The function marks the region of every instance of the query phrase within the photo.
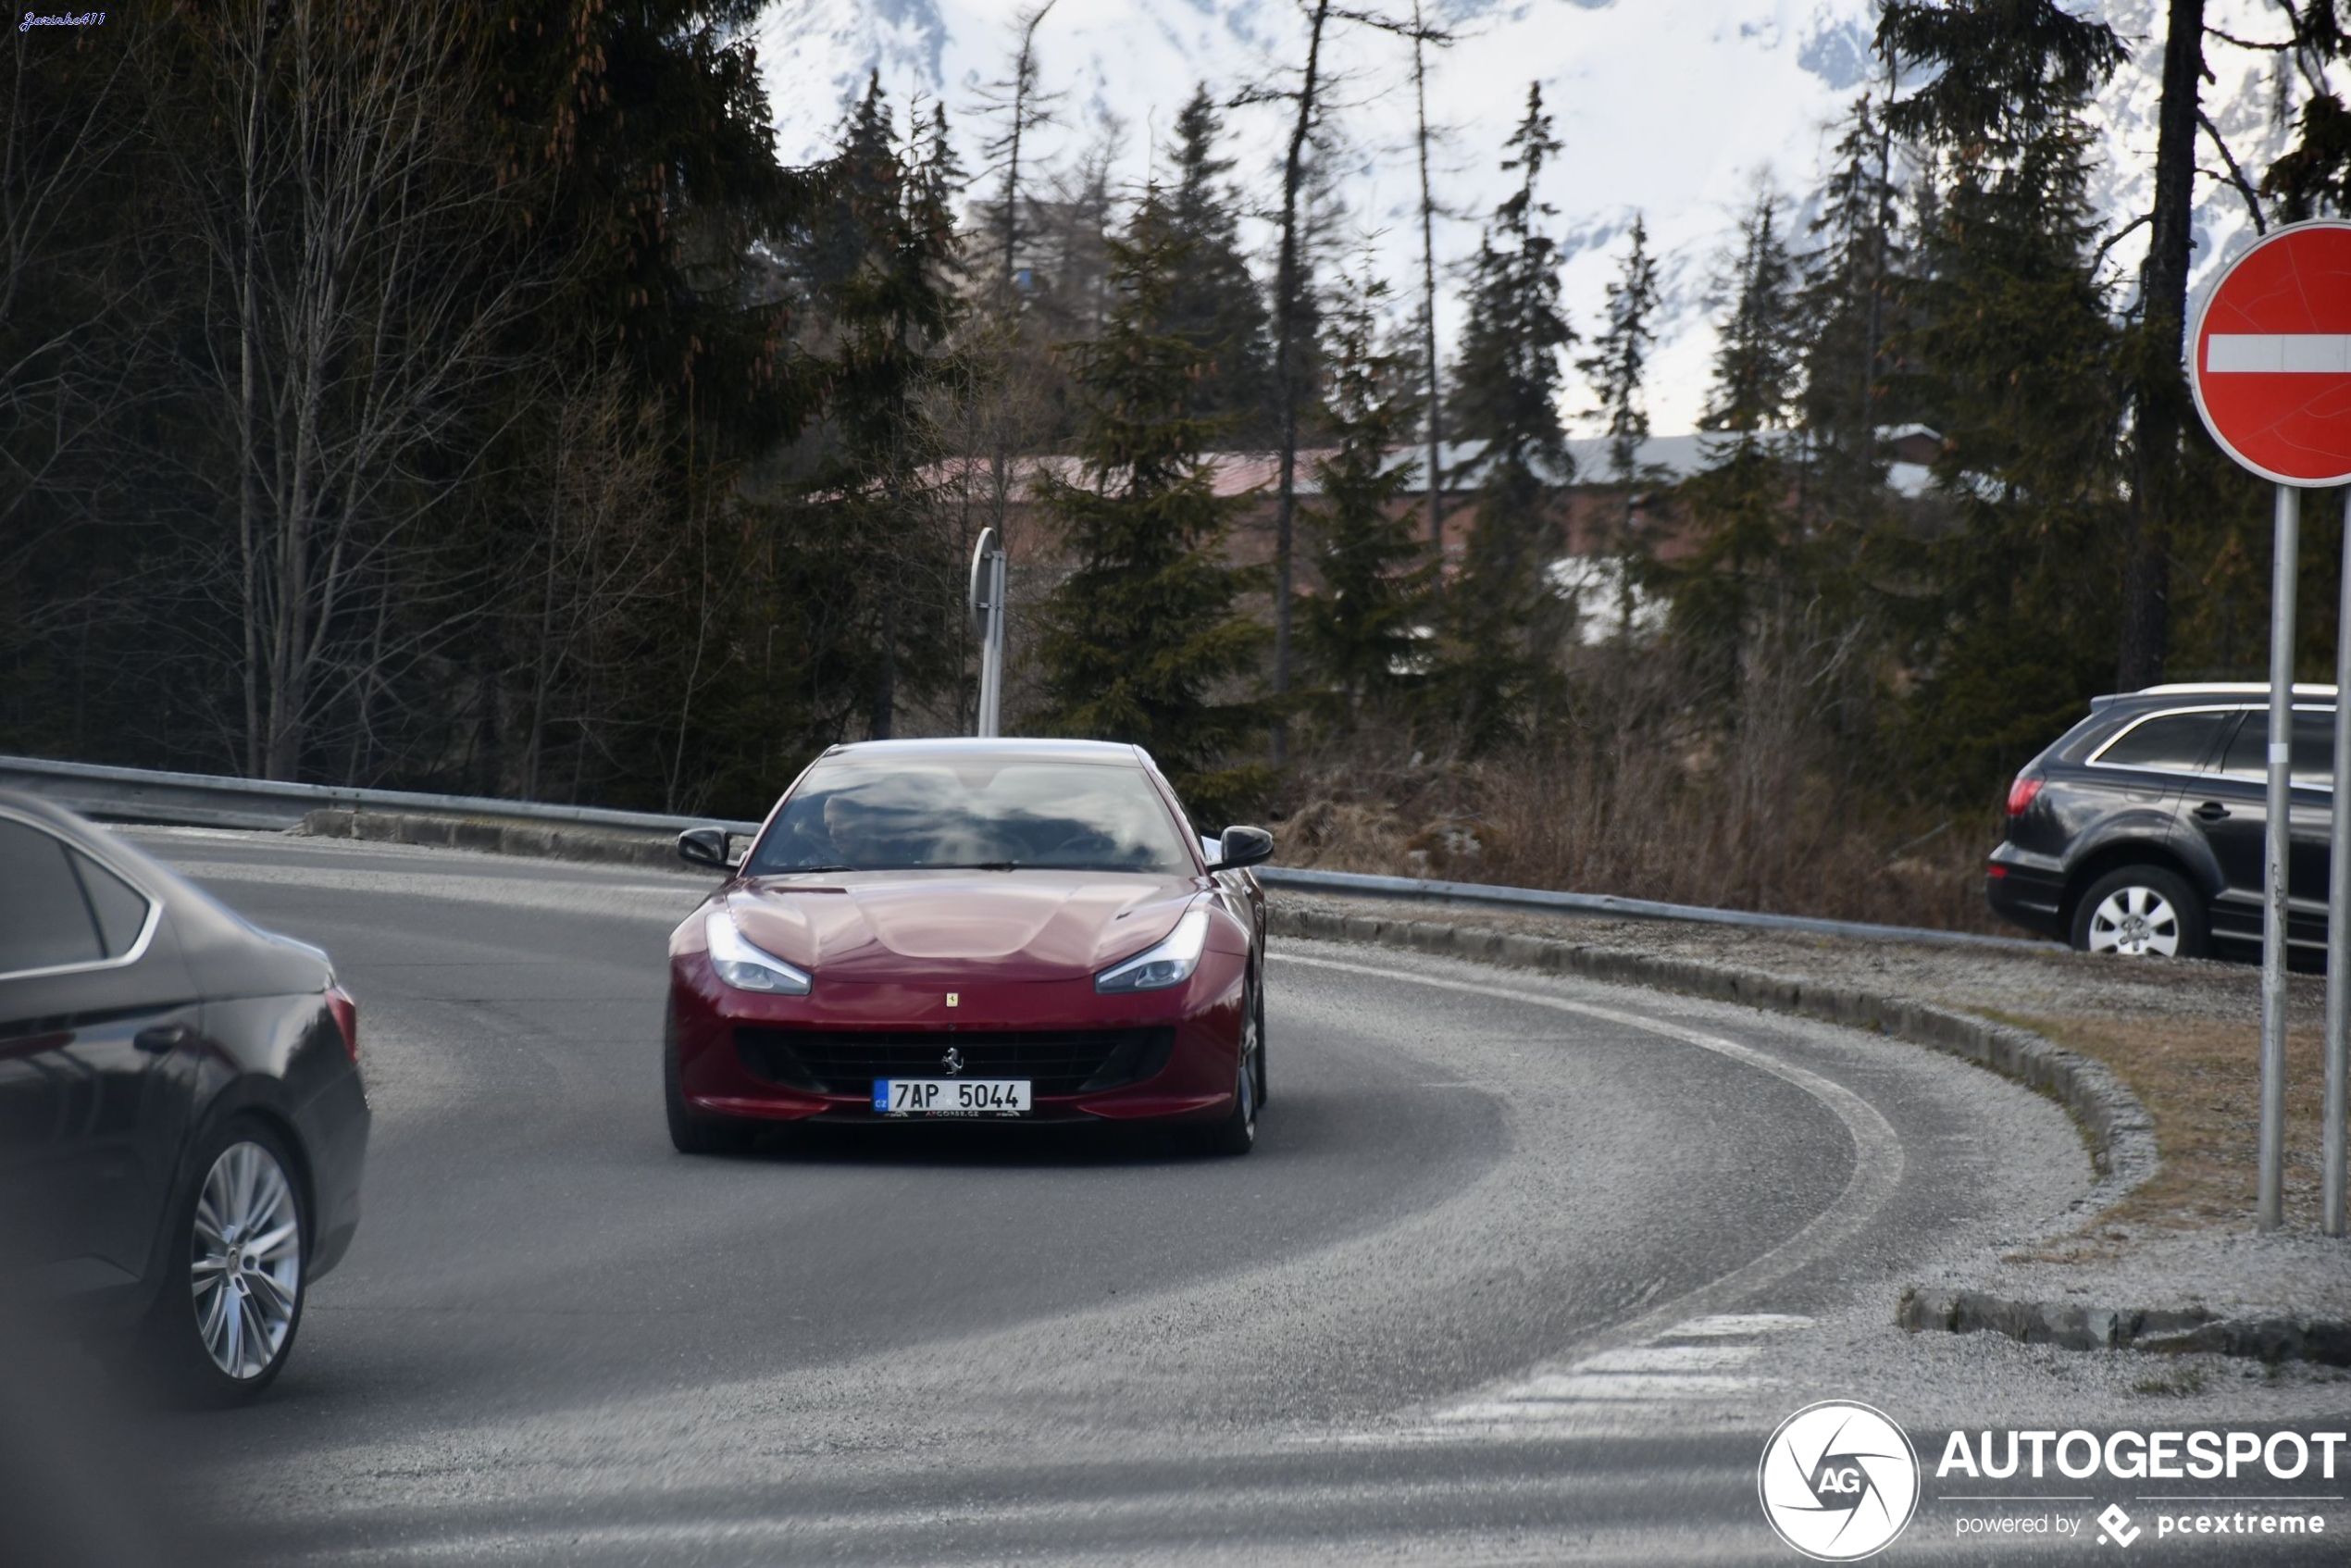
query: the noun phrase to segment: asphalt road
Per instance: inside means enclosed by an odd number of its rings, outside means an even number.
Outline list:
[[[2054,1225],[2090,1183],[2082,1144],[2060,1111],[2040,1098],[1920,1048],[1750,1011],[1335,944],[1277,944],[1269,977],[1270,1100],[1253,1156],[1204,1160],[1147,1139],[988,1126],[795,1138],[740,1158],[678,1157],[663,1132],[656,1056],[665,932],[701,895],[693,877],[407,849],[156,829],[140,837],[253,918],[329,947],[361,1003],[361,1052],[378,1117],[359,1242],[312,1297],[293,1363],[266,1400],[241,1412],[147,1414],[183,1547],[242,1562],[651,1563],[1154,1561],[1799,1562],[1765,1529],[1754,1490],[1762,1437],[1790,1411],[1824,1397],[1865,1399],[1903,1421],[1930,1460],[1951,1425],[2124,1420],[2130,1374],[2003,1345],[1910,1340],[1889,1326],[1905,1279]],[[1958,1533],[1971,1505],[1930,1479],[1921,1513],[1889,1562],[1998,1562],[2088,1550],[2087,1537],[1984,1543]],[[2351,1407],[2337,1389],[2269,1383],[2210,1410],[2280,1415]]]

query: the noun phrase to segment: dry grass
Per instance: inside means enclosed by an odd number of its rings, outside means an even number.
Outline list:
[[[1304,770],[1297,804],[1277,822],[1284,865],[1403,876],[1423,876],[1892,924],[1976,930],[2000,930],[1981,894],[1984,854],[1997,835],[1991,820],[1895,820],[1822,771],[1794,766],[1767,780],[1724,778],[1735,760],[1655,745],[1646,749],[1579,749],[1467,765],[1405,765],[1361,756],[1318,758]]]
[[[1803,606],[1783,606],[1760,617],[1740,647],[1734,687],[1698,678],[1661,644],[1612,644],[1585,650],[1568,674],[1569,706],[1550,723],[1542,744],[1464,763],[1446,752],[1444,724],[1424,715],[1412,740],[1372,728],[1297,758],[1280,822],[1284,863],[1394,875],[1418,875],[1880,923],[1982,930],[1999,929],[1982,898],[1983,856],[1997,838],[1996,803],[1953,814],[1889,805],[1911,786],[1877,741],[1879,686],[1865,665],[1859,630],[1831,626]]]
[[[2055,1262],[2097,1251],[2133,1227],[2179,1231],[2237,1223],[2256,1208],[2258,1118],[2258,1028],[2256,1023],[2128,1015],[2002,1015],[2111,1067],[2146,1106],[2154,1122],[2161,1165],[2156,1176],[2075,1237],[2044,1251]],[[2306,1027],[2288,1029],[2284,1206],[2288,1226],[2315,1229],[2319,1219],[2323,1101],[2321,1031]]]

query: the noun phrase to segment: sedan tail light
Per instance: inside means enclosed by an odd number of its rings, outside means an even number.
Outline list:
[[[355,1065],[358,1062],[356,1012],[355,1000],[343,989],[337,985],[329,987],[325,994],[328,1006],[341,1032],[349,1059]]]
[[[2006,813],[2010,817],[2021,816],[2041,791],[2046,781],[2039,778],[2019,776],[2012,784],[2007,799]]]

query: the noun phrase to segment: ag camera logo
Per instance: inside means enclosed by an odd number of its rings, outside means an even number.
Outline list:
[[[1913,1447],[1898,1425],[1871,1406],[1829,1400],[1805,1407],[1784,1421],[1768,1440],[1759,1469],[1759,1493],[1765,1517],[1781,1540],[1805,1556],[1822,1562],[1853,1562],[1880,1552],[1901,1534],[1914,1512],[1920,1492],[1921,1468]]]

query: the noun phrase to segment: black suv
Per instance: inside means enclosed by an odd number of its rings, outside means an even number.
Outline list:
[[[1993,852],[1987,869],[1988,902],[2004,917],[2090,952],[2187,956],[2258,956],[2263,929],[2262,884],[2266,821],[2267,684],[2163,686],[2093,701],[2091,713],[2021,771],[2009,791],[2005,839]],[[2296,686],[2291,742],[2292,813],[2288,877],[2290,955],[2306,964],[2323,961],[2329,876],[2334,687]]]

